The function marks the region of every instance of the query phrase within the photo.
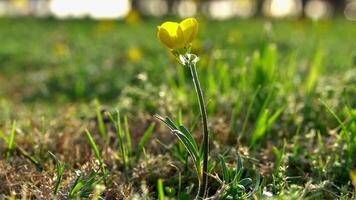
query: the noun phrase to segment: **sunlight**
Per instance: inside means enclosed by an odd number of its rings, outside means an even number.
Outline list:
[[[28,1],[26,0],[13,0],[8,3],[10,3],[8,7],[9,13],[16,15],[20,15],[20,16],[29,14],[30,12],[30,5]]]
[[[268,17],[269,16],[279,18],[292,16],[296,16],[300,14],[302,10],[301,5],[301,1],[299,0],[267,0],[264,5],[264,11]]]
[[[231,0],[223,0],[219,1],[213,1],[208,4],[208,12],[211,18],[216,19],[222,20],[231,18],[235,15],[234,6],[235,2]]]
[[[139,0],[139,5],[140,9],[144,14],[149,15],[156,16],[160,16],[165,15],[168,11],[168,7],[166,1],[162,0],[141,0],[140,2]]]
[[[247,0],[217,0],[215,1],[207,2],[203,4],[203,12],[213,19],[222,20],[229,19],[234,17],[247,18],[251,17],[255,14],[256,10],[256,5],[255,1]]]
[[[306,16],[312,19],[316,20],[322,18],[324,18],[330,16],[331,12],[331,8],[329,4],[327,2],[320,0],[313,0],[309,2],[308,2],[306,6],[305,11]]]
[[[345,17],[349,20],[355,21],[356,19],[356,2],[355,0],[347,4],[345,11]]]
[[[20,9],[24,9],[28,7],[28,4],[29,2],[25,0],[13,0],[11,1],[13,6],[16,8]]]
[[[242,18],[247,18],[251,17],[255,14],[256,10],[256,5],[255,1],[247,0],[236,0],[235,11],[237,16],[238,16]]]
[[[194,1],[190,0],[183,0],[178,3],[176,7],[177,12],[180,17],[185,17],[194,16],[196,14],[197,10],[197,5]]]
[[[49,12],[49,8],[48,1],[40,0],[42,1],[35,1],[31,3],[31,7],[32,9],[31,13],[35,16],[40,17],[48,16]]]
[[[127,15],[131,9],[131,4],[129,0],[90,0],[89,7],[89,16],[95,19],[110,19],[121,18]]]
[[[3,1],[0,1],[0,16],[5,16],[7,13],[7,3]]]
[[[108,19],[121,18],[127,15],[131,8],[130,0],[51,0],[49,6],[50,6],[50,10],[53,15],[58,18],[67,18],[71,17],[76,18],[81,18],[87,16],[96,19]]]
[[[86,16],[88,14],[87,1],[85,0],[50,0],[49,6],[51,12],[55,17],[60,18],[67,18],[71,17],[75,18],[82,17]]]

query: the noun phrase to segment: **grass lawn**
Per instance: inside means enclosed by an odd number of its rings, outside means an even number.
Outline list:
[[[156,37],[157,26],[165,20],[145,19],[138,21],[102,21],[80,20],[59,21],[52,19],[19,18],[15,19],[0,19],[0,198],[61,199],[91,198],[96,199],[191,199],[196,196],[198,185],[197,176],[192,159],[182,143],[163,125],[155,118],[154,114],[167,115],[178,124],[185,124],[199,145],[202,139],[199,108],[189,70],[182,67]],[[209,123],[210,145],[208,195],[221,199],[355,199],[356,195],[356,29],[355,23],[339,19],[315,22],[307,20],[273,21],[258,19],[215,21],[199,20],[200,25],[198,37],[193,43],[192,51],[200,57],[197,67],[205,98]]]

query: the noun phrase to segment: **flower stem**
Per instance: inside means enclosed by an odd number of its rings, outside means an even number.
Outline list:
[[[196,64],[191,62],[188,64],[190,69],[193,81],[197,95],[198,98],[201,115],[203,128],[203,149],[204,147],[203,156],[203,168],[202,181],[200,185],[198,196],[200,198],[204,198],[206,194],[208,181],[208,164],[209,144],[209,140],[208,125],[206,109],[204,101],[203,94],[200,84],[196,68]]]

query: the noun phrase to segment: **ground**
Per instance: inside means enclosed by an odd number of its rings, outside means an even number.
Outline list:
[[[175,122],[185,124],[199,143],[202,139],[198,105],[189,71],[178,64],[172,55],[156,38],[156,27],[165,20],[150,19],[111,21],[37,19],[19,18],[0,20],[0,198],[23,197],[34,199],[66,198],[143,199],[169,198],[176,199],[192,199],[197,193],[197,179],[193,164],[185,148],[153,115],[158,114],[171,117]],[[297,20],[285,20],[277,21],[262,19],[215,21],[200,19],[199,35],[193,44],[193,52],[199,56],[198,70],[207,106],[211,144],[209,166],[209,195],[223,199],[234,198],[245,198],[247,193],[254,192],[250,198],[303,199],[354,199],[356,186],[356,45],[355,40],[356,26],[351,22],[340,19],[321,21]],[[241,171],[233,182],[234,171]]]

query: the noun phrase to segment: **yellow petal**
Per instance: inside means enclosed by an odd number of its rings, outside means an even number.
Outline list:
[[[172,49],[180,48],[184,47],[184,38],[183,33],[178,23],[174,22],[165,22],[160,26],[157,34],[159,39],[163,43],[168,47]]]
[[[167,30],[163,29],[160,27],[158,27],[158,29],[157,36],[160,41],[169,48],[171,48],[171,50],[174,46],[173,42],[172,42],[168,32]]]
[[[194,18],[188,18],[184,20],[178,25],[181,27],[184,37],[184,40],[185,46],[189,45],[193,40],[195,38],[198,31],[198,23],[196,19]]]

